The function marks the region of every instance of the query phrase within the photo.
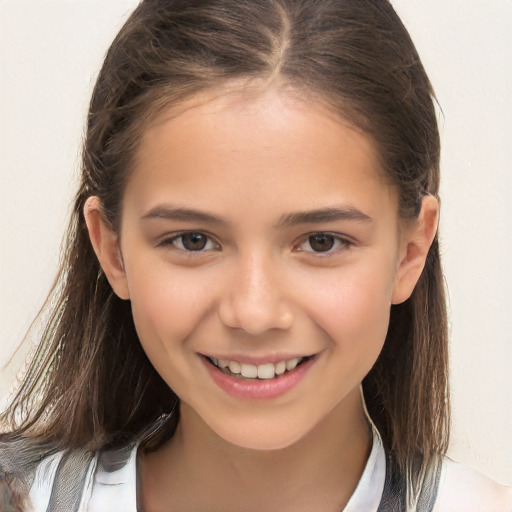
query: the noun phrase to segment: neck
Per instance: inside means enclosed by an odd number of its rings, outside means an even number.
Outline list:
[[[371,449],[371,435],[357,388],[310,432],[297,442],[285,448],[268,451],[243,448],[232,444],[219,437],[205,425],[191,408],[182,404],[180,422],[173,438],[156,452],[141,457],[140,465],[142,509],[150,511],[236,511],[314,511],[338,512],[343,509],[358,483]]]

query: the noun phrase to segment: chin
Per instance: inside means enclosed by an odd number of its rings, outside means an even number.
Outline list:
[[[294,444],[307,435],[307,432],[299,432],[287,425],[283,425],[277,427],[268,423],[267,425],[250,425],[240,426],[235,429],[222,429],[224,428],[214,429],[215,433],[227,442],[233,445],[250,450],[267,451],[273,451],[285,449]]]
[[[258,451],[274,451],[286,449],[296,443],[300,439],[278,439],[274,438],[270,439],[268,437],[247,439],[247,437],[238,437],[235,439],[224,439],[229,443],[244,449]]]

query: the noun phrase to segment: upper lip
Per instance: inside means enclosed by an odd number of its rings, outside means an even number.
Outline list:
[[[275,354],[264,356],[252,356],[245,354],[217,354],[200,354],[211,359],[232,361],[236,361],[242,364],[247,364],[258,365],[267,363],[271,363],[275,364],[282,361],[286,361],[294,359],[299,359],[313,356],[316,354],[293,353],[279,354]]]

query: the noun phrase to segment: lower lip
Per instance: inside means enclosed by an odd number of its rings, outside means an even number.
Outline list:
[[[203,356],[203,361],[210,375],[216,384],[223,390],[235,398],[254,400],[272,399],[286,393],[296,386],[304,377],[308,371],[315,362],[316,358],[312,357],[297,366],[294,370],[286,372],[281,376],[266,380],[248,380],[231,376],[226,374],[212,364]]]

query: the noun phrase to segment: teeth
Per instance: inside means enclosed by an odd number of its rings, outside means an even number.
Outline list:
[[[273,363],[265,363],[267,364],[262,364],[258,366],[258,378],[261,379],[270,379],[274,378],[275,374],[275,368]]]
[[[241,364],[235,361],[230,361],[229,364],[229,368],[231,372],[236,374],[240,374],[241,368]]]
[[[286,363],[285,361],[281,361],[275,365],[275,374],[278,375],[282,375],[286,370]]]
[[[258,379],[265,380],[272,379],[296,368],[297,366],[304,358],[295,358],[290,360],[277,362],[278,363],[267,363],[256,365],[244,363],[240,363],[235,361],[211,358],[212,363],[226,373],[249,379]]]
[[[247,378],[256,378],[258,375],[258,367],[254,365],[250,364],[241,364],[241,375]]]
[[[299,358],[297,358],[287,361],[286,362],[286,369],[289,371],[293,370],[298,364],[300,360]]]

